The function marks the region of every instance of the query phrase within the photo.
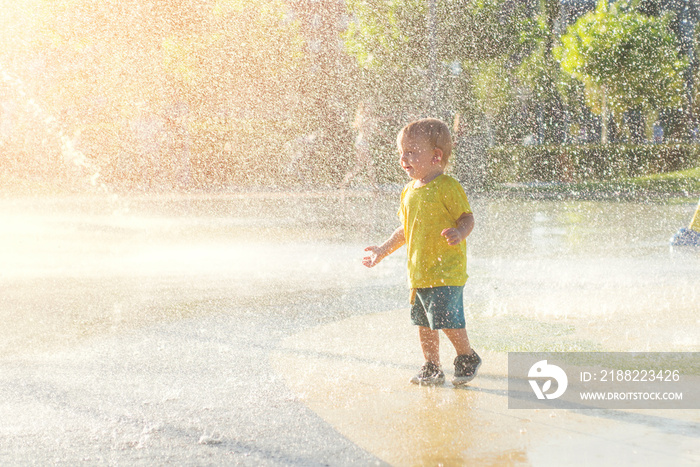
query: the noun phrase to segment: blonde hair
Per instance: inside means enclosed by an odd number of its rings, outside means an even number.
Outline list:
[[[431,118],[424,118],[409,123],[401,129],[397,136],[397,145],[401,148],[401,142],[404,137],[417,138],[425,138],[433,147],[441,150],[443,154],[442,159],[442,164],[447,164],[449,158],[452,152],[453,142],[448,126],[442,120]]]

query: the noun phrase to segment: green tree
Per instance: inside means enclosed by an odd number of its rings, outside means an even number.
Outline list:
[[[475,73],[472,81],[474,92],[477,98],[477,108],[483,113],[485,121],[485,129],[488,140],[488,145],[492,146],[496,143],[495,139],[496,127],[496,118],[513,98],[514,93],[511,84],[511,78],[504,63],[504,59],[500,58],[477,63],[474,66]]]
[[[537,12],[532,17],[523,21],[520,36],[520,45],[522,49],[520,62],[515,68],[514,72],[521,93],[527,95],[529,107],[533,108],[535,120],[529,130],[538,136],[539,143],[560,143],[563,139],[563,105],[560,93],[561,71],[560,67],[553,55],[553,50],[558,42],[559,38],[555,32],[555,23],[560,15],[560,7],[559,0],[539,0]]]
[[[365,67],[373,66],[397,68],[427,67],[429,56],[429,33],[428,12],[429,0],[348,0],[347,5],[355,20],[350,23],[344,36],[347,49]],[[437,36],[435,45],[438,59],[446,63],[456,60],[482,60],[496,57],[512,50],[518,36],[516,11],[508,10],[513,7],[504,0],[435,0]]]
[[[687,65],[687,60],[680,54],[676,38],[668,27],[669,16],[658,18],[647,16],[629,9],[623,4],[608,5],[607,0],[600,0],[595,11],[582,16],[562,37],[562,45],[554,50],[563,71],[584,84],[587,104],[592,112],[600,116],[603,123],[601,141],[607,144],[607,120],[611,114],[620,125],[623,112],[632,109],[640,109],[645,112],[655,111],[663,107],[683,105],[685,100],[683,72]]]
[[[459,64],[466,75],[471,76],[473,64],[480,61],[491,60],[514,51],[517,45],[520,10],[504,0],[435,0],[435,22],[428,21],[430,0],[347,0],[348,8],[354,19],[349,25],[344,36],[346,48],[351,55],[355,56],[360,66],[381,77],[380,83],[409,92],[401,92],[406,97],[421,93],[416,88],[430,89],[430,80],[442,81],[444,87],[450,73],[449,66]],[[431,58],[437,62],[437,70],[431,70]],[[431,71],[435,72],[435,76],[428,76]]]

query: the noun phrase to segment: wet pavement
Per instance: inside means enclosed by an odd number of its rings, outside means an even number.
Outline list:
[[[0,379],[2,426],[0,440],[0,462],[4,465],[141,465],[324,465],[330,462],[341,465],[373,465],[377,459],[348,440],[304,405],[287,387],[267,359],[282,333],[273,314],[238,307],[239,312],[152,326],[114,336],[90,339],[69,349],[3,361]],[[228,304],[234,310],[235,301]]]
[[[669,251],[668,237],[693,216],[694,203],[654,204],[473,199],[478,224],[469,244],[469,280],[465,293],[469,337],[485,359],[480,375],[467,390],[415,388],[406,381],[422,364],[416,333],[408,322],[403,252],[399,252],[370,271],[360,265],[363,246],[382,241],[396,226],[396,192],[373,195],[353,192],[344,197],[332,192],[83,197],[44,199],[7,199],[0,201],[1,317],[6,324],[0,334],[0,462],[5,465],[233,464],[254,465],[464,465],[557,465],[577,463],[620,465],[698,464],[700,411],[617,411],[507,410],[505,368],[508,350],[697,351],[700,256],[691,251]],[[443,347],[445,363],[451,361],[450,349]]]
[[[443,348],[441,357],[448,381],[440,387],[418,387],[407,383],[416,370],[420,355],[415,339],[406,339],[416,332],[406,320],[406,309],[401,309],[363,317],[355,317],[308,330],[285,340],[275,354],[276,366],[287,382],[307,405],[348,438],[392,465],[663,465],[696,465],[700,460],[700,438],[699,411],[663,410],[557,410],[549,409],[517,410],[508,408],[507,354],[490,350],[489,338],[475,339],[483,345],[479,350],[484,362],[476,379],[465,388],[454,388],[450,382],[454,352],[449,348]],[[495,325],[479,321],[480,332],[509,333]],[[314,342],[332,343],[321,351]]]

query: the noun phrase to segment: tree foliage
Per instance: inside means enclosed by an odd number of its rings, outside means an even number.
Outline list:
[[[515,53],[519,48],[519,26],[525,16],[523,4],[504,0],[366,0],[347,0],[347,6],[352,18],[344,35],[346,49],[357,61],[369,83],[367,87],[370,98],[384,106],[398,119],[430,114],[446,118],[459,114],[464,131],[472,133],[485,132],[492,134],[489,120],[493,121],[497,108],[503,107],[502,90],[491,88],[488,77],[507,56]],[[482,121],[485,109],[489,111],[486,121]],[[488,100],[495,96],[499,98],[498,102]]]
[[[683,72],[687,66],[687,60],[681,56],[676,38],[668,27],[668,17],[652,17],[633,11],[618,3],[608,5],[607,0],[600,0],[595,11],[580,17],[561,39],[563,44],[555,50],[563,71],[584,84],[587,103],[593,112],[599,115],[605,114],[606,109],[618,118],[626,110],[640,108],[647,111],[669,106],[681,106],[684,101],[684,85]]]
[[[553,55],[553,50],[559,39],[555,31],[555,25],[560,16],[560,5],[558,0],[540,0],[535,14],[523,21],[520,33],[520,43],[521,49],[515,69],[519,91],[525,97],[525,105],[528,109],[529,133],[536,137],[537,142],[546,144],[561,143],[564,138],[563,100],[561,94],[562,72]]]
[[[401,69],[416,67],[427,68],[429,40],[428,5],[427,0],[347,0],[348,8],[354,19],[349,25],[344,37],[348,52],[355,56],[360,64],[365,67]],[[436,51],[438,59],[443,62],[484,60],[508,53],[517,44],[519,11],[512,2],[501,0],[436,0]]]

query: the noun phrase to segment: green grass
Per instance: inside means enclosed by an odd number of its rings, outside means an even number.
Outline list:
[[[630,182],[640,187],[656,189],[660,191],[687,190],[698,192],[700,191],[700,167],[676,172],[650,175],[630,179]]]
[[[673,200],[681,202],[696,201],[700,195],[700,167],[687,170],[615,180],[597,181],[578,183],[529,183],[497,185],[485,191],[490,194],[505,196],[517,196],[538,199],[591,199],[634,200],[642,201],[651,200]],[[29,178],[6,173],[0,175],[0,197],[19,196],[42,196],[61,195],[75,192],[75,189],[56,182]]]
[[[512,185],[505,185],[496,188],[495,192],[504,195],[517,195],[538,198],[552,198],[563,199],[568,198],[638,200],[666,200],[670,198],[684,200],[697,200],[700,195],[700,167],[681,171],[614,180],[594,181],[579,183],[539,183]]]

